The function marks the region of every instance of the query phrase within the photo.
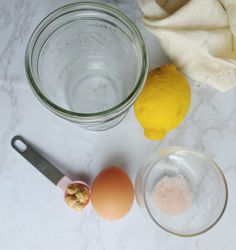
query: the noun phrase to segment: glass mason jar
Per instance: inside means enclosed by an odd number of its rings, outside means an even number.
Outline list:
[[[134,102],[142,89],[148,72],[148,65],[146,49],[142,36],[132,21],[126,16],[118,10],[108,5],[97,3],[86,3],[82,2],[64,6],[50,14],[37,26],[30,39],[26,50],[25,59],[26,74],[30,85],[37,98],[49,109],[61,117],[71,121],[76,122],[83,128],[91,130],[104,130],[114,126],[120,122]]]

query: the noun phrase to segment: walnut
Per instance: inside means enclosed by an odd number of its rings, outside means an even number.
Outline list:
[[[85,185],[81,183],[71,183],[67,188],[65,198],[65,202],[66,202],[68,206],[77,211],[81,211],[87,204],[89,202],[90,196],[89,188]]]

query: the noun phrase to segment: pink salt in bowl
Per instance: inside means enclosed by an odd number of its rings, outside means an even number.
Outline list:
[[[147,218],[159,228],[161,228],[170,233],[180,236],[189,237],[201,234],[212,228],[221,218],[225,210],[228,198],[228,192],[226,180],[222,171],[213,160],[201,153],[183,148],[178,148],[174,147],[165,150],[161,153],[154,153],[141,168],[136,178],[135,186],[136,198],[141,210]]]

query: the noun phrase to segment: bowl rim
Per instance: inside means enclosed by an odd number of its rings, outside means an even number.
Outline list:
[[[31,35],[26,48],[25,55],[25,70],[28,81],[31,88],[38,99],[43,104],[48,108],[55,112],[72,118],[81,119],[81,121],[90,121],[99,120],[105,116],[110,116],[114,114],[119,114],[125,112],[126,109],[132,105],[135,99],[139,94],[144,86],[145,80],[147,76],[148,70],[148,62],[146,46],[142,36],[136,25],[131,20],[128,16],[119,10],[107,4],[102,3],[90,2],[79,2],[77,3],[67,4],[55,10],[46,16],[36,27]],[[34,77],[33,72],[31,65],[32,55],[35,45],[43,30],[46,28],[54,21],[58,18],[60,18],[64,15],[72,12],[81,10],[82,9],[89,9],[96,12],[102,11],[106,13],[107,15],[111,15],[117,19],[125,25],[128,29],[132,31],[133,36],[137,39],[140,47],[141,63],[140,70],[138,73],[138,77],[134,86],[134,87],[127,97],[121,102],[115,106],[104,111],[97,112],[93,113],[82,113],[71,111],[67,109],[61,107],[50,100],[43,93],[38,87]]]
[[[173,147],[173,150],[161,153],[161,157],[156,161],[154,165],[149,166],[147,173],[145,174],[144,183],[144,193],[143,191],[144,198],[144,202],[145,208],[151,220],[157,227],[162,229],[167,232],[173,234],[177,236],[186,237],[191,237],[200,235],[206,232],[215,226],[219,221],[223,215],[226,209],[228,201],[228,187],[226,179],[223,172],[219,166],[209,157],[203,153],[198,151],[193,150],[184,148]],[[178,153],[181,152],[186,152],[200,156],[206,159],[218,174],[222,179],[223,181],[225,196],[225,201],[221,211],[218,216],[213,222],[212,224],[200,231],[191,233],[181,233],[173,231],[169,229],[157,222],[157,221],[152,214],[149,208],[148,209],[148,204],[146,194],[146,184],[148,176],[153,168],[164,158],[174,153]]]

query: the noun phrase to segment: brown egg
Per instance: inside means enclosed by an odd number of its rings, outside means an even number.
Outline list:
[[[91,191],[91,201],[94,208],[97,213],[102,217],[109,220],[116,220],[121,218],[126,215],[132,206],[134,198],[134,189],[131,181],[129,177],[121,168],[117,167],[109,167],[101,172],[96,178],[92,186]]]

